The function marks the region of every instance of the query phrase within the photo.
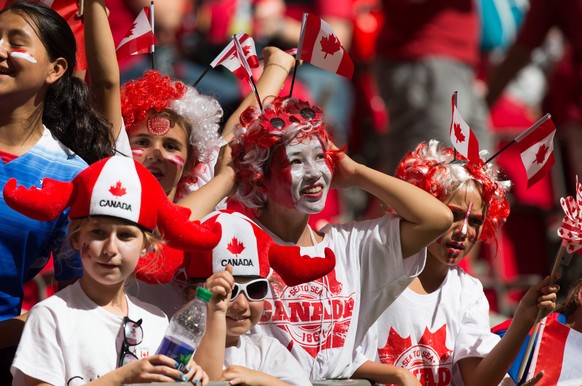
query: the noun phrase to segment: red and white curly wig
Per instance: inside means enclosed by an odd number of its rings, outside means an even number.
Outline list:
[[[468,182],[474,182],[481,191],[481,195],[486,206],[485,210],[486,215],[479,239],[485,241],[494,239],[496,231],[505,221],[509,214],[510,210],[506,194],[511,187],[511,182],[502,176],[498,167],[490,163],[486,164],[482,161],[477,164],[469,162],[461,155],[457,153],[455,161],[454,149],[445,146],[435,139],[420,143],[415,150],[408,152],[401,161],[396,170],[396,177],[406,181],[426,191],[435,197],[444,202],[455,192]]]
[[[178,81],[172,81],[170,77],[153,70],[148,70],[141,78],[125,83],[121,89],[122,116],[129,135],[147,118],[164,112],[177,115],[183,118],[185,129],[189,138],[189,159],[187,164],[193,167],[202,162],[207,164],[215,157],[221,145],[220,128],[219,124],[223,114],[223,110],[217,100],[209,96],[202,95],[194,88]]]
[[[233,161],[237,175],[237,182],[236,199],[247,207],[260,210],[265,207],[268,194],[265,187],[265,179],[269,176],[271,160],[276,152],[295,140],[300,141],[307,139],[317,138],[321,143],[329,167],[333,171],[340,151],[330,149],[329,138],[323,118],[323,111],[318,107],[296,98],[288,98],[278,97],[264,107],[264,112],[255,107],[250,107],[241,114],[240,123],[235,129],[235,138],[232,145]]]

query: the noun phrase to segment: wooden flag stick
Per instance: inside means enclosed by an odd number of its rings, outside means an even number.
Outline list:
[[[524,374],[527,363],[533,347],[533,343],[535,339],[539,329],[540,320],[542,319],[543,310],[539,309],[534,326],[534,327],[524,354],[517,378],[518,382],[521,381]],[[550,276],[550,285],[556,281],[558,268],[561,262],[564,253],[566,248],[566,241],[562,239],[562,242],[556,256]]]

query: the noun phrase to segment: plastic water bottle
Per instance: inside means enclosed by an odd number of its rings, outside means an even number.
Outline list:
[[[176,312],[172,317],[168,326],[163,340],[156,353],[165,355],[173,359],[179,363],[178,369],[183,370],[188,364],[192,356],[199,344],[205,331],[206,319],[206,306],[212,295],[210,291],[204,288],[199,287],[196,293],[196,297]]]

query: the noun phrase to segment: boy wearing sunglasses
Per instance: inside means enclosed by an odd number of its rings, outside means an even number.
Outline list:
[[[315,277],[321,277],[335,266],[335,258],[330,249],[326,250],[326,257],[318,259],[299,255],[299,248],[274,244],[273,239],[243,214],[222,211],[213,214],[205,223],[210,228],[216,228],[213,223],[218,222],[222,231],[221,239],[211,252],[193,252],[192,256],[199,266],[197,285],[202,285],[213,294],[208,306],[206,332],[195,354],[196,363],[203,367],[212,381],[223,381],[250,386],[311,385],[308,375],[289,351],[277,339],[267,336],[248,333],[259,321],[263,312],[264,300],[269,292],[268,274],[272,269],[278,272],[286,281],[296,284],[304,283]]]

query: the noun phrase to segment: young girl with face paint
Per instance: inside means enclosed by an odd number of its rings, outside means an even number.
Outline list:
[[[539,308],[549,314],[555,307],[557,285],[549,285],[549,277],[532,287],[521,300],[510,328],[502,341],[489,330],[489,306],[480,282],[457,266],[463,257],[467,255],[479,240],[487,241],[492,239],[509,214],[509,204],[506,197],[511,182],[501,179],[498,168],[491,164],[472,164],[454,154],[454,150],[434,140],[419,146],[404,157],[396,171],[396,176],[419,187],[446,204],[453,214],[453,223],[447,231],[428,246],[428,256],[425,269],[409,285],[407,289],[388,307],[370,331],[362,347],[369,357],[382,363],[366,363],[356,372],[355,376],[385,383],[400,383],[389,376],[396,366],[411,370],[421,384],[440,384],[497,385],[504,377],[536,318]]]
[[[236,198],[246,206],[255,209],[257,223],[270,234],[278,244],[301,246],[302,255],[323,256],[324,248],[329,247],[336,255],[336,268],[322,278],[303,285],[289,286],[275,273],[269,274],[270,292],[265,301],[265,308],[260,323],[253,329],[257,333],[274,337],[287,347],[313,380],[332,378],[349,378],[366,359],[355,351],[365,332],[381,313],[424,267],[425,247],[451,225],[452,216],[447,206],[417,187],[357,163],[330,144],[320,108],[293,98],[278,98],[265,106],[264,113],[252,108],[242,114],[233,149],[233,159],[237,173]],[[397,215],[387,215],[375,220],[329,225],[319,231],[311,229],[308,224],[309,215],[322,210],[329,187],[343,188],[358,187],[396,208]]]
[[[88,164],[113,153],[109,124],[89,106],[88,91],[84,83],[73,75],[76,53],[75,39],[68,25],[57,13],[46,7],[31,3],[18,1],[0,11],[0,158],[0,185],[3,186],[10,177],[17,177],[28,186],[37,186],[44,177],[70,180]],[[34,277],[46,265],[52,252],[58,252],[65,233],[68,220],[65,213],[50,223],[43,223],[22,216],[6,206],[4,198],[0,198],[0,212],[3,222],[0,238],[0,263],[2,274],[0,282],[0,379],[7,380],[13,350],[18,342],[23,322],[14,318],[20,318],[24,283]],[[58,260],[54,262],[57,281],[64,282],[79,276],[81,272]]]
[[[85,0],[84,5],[85,38],[90,80],[96,103],[113,124],[113,134],[117,138],[118,150],[132,156],[147,167],[158,179],[170,199],[192,210],[191,220],[201,218],[217,208],[224,208],[224,198],[231,193],[235,182],[234,172],[230,166],[230,148],[225,145],[219,153],[218,149],[232,138],[232,129],[240,114],[246,107],[256,104],[254,94],[248,95],[226,123],[220,135],[219,123],[223,113],[216,99],[199,94],[196,89],[155,71],[148,71],[140,78],[125,84],[121,89],[119,83],[119,71],[104,0]],[[260,95],[277,95],[294,64],[294,58],[273,46],[263,49],[264,61],[264,70],[256,85]],[[138,282],[130,290],[133,294],[158,306],[170,315],[183,304],[182,291],[183,282],[171,281],[163,284]],[[177,250],[167,253],[182,253]],[[186,274],[190,269],[184,266]],[[122,145],[125,140],[130,145]],[[186,257],[185,265],[190,262]]]
[[[103,0],[86,0],[84,6],[85,36],[89,73],[96,103],[113,124],[113,133],[122,149],[126,129],[133,157],[147,167],[156,176],[171,199],[192,209],[192,219],[198,219],[214,210],[234,187],[234,173],[228,165],[229,149],[218,155],[218,149],[232,139],[232,130],[241,112],[249,106],[257,104],[253,92],[247,96],[221,129],[220,122],[223,112],[217,100],[209,96],[199,94],[195,88],[178,81],[172,81],[169,77],[154,71],[147,72],[139,79],[129,82],[120,88],[119,81],[119,71],[112,37]],[[264,70],[257,84],[259,95],[277,95],[294,64],[294,58],[275,47],[267,47],[264,51]],[[207,185],[202,192],[187,200],[187,195]],[[216,175],[214,168],[219,158],[222,163],[218,163]]]
[[[83,276],[75,283],[34,306],[29,314],[12,368],[15,385],[98,385],[119,386],[123,384],[186,381],[207,383],[207,375],[191,360],[185,360],[182,367],[173,359],[155,353],[163,339],[168,323],[166,315],[156,307],[127,295],[125,291],[126,281],[131,277],[139,259],[156,258],[156,254],[146,254],[147,250],[158,249],[161,241],[152,233],[158,224],[166,242],[185,248],[207,248],[218,239],[200,225],[188,222],[189,211],[170,202],[154,177],[141,165],[130,158],[117,156],[104,159],[81,172],[73,181],[68,183],[47,179],[40,190],[18,187],[15,180],[9,181],[4,189],[4,196],[11,207],[26,215],[41,219],[54,218],[55,208],[70,207],[69,216],[71,220],[68,236],[70,243],[81,255]],[[155,259],[149,264],[159,266],[164,262]],[[198,236],[186,236],[180,232],[198,233]]]

